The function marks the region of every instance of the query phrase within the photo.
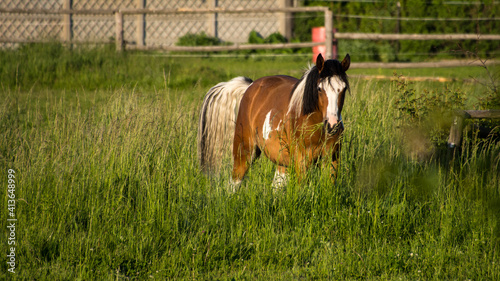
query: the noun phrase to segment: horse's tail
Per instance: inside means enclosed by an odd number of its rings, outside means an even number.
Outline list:
[[[227,82],[221,82],[210,89],[205,96],[200,112],[200,117],[197,140],[198,144],[198,154],[201,170],[205,173],[216,172],[221,168],[222,160],[229,155],[232,150],[236,119],[241,99],[246,90],[253,81],[245,77],[237,77]]]

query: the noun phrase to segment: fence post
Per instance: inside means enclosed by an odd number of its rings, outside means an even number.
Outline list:
[[[139,46],[144,46],[145,44],[145,14],[139,14],[137,15],[136,16],[136,44]],[[136,0],[136,8],[139,9],[144,9],[145,7],[145,0]]]
[[[452,125],[450,129],[450,132],[448,142],[448,149],[453,150],[460,145],[462,139],[463,129],[464,119],[465,119],[470,116],[464,111],[456,111]]]
[[[218,14],[216,13],[209,13],[207,16],[207,32],[209,36],[212,36],[218,38],[218,34],[217,30],[218,28],[218,24],[217,20],[218,18]],[[207,6],[209,9],[216,8],[218,4],[216,0],[208,0],[207,2]]]
[[[123,51],[124,44],[123,37],[123,14],[121,11],[117,10],[116,12],[115,10],[115,34],[116,38],[115,39],[116,47],[116,51],[120,52]]]
[[[62,37],[63,42],[68,42],[68,43],[72,41],[72,14],[68,13],[63,15],[63,30]],[[63,5],[63,9],[66,10],[71,10],[72,8],[72,0],[64,0]]]
[[[332,59],[333,57],[332,51],[333,41],[333,25],[332,12],[328,9],[326,10],[325,11],[325,30],[326,34],[325,38],[326,54],[325,53],[326,58],[324,59]]]
[[[396,29],[395,32],[396,34],[400,34],[401,28],[400,20],[401,16],[401,5],[399,1],[396,3],[397,13]],[[399,40],[395,40],[394,45],[395,43],[395,46],[396,60],[400,60],[398,58],[400,47],[400,42]]]
[[[292,38],[293,28],[293,20],[292,13],[287,12],[283,12],[279,14],[279,32],[289,41],[289,43]],[[278,2],[279,8],[286,8],[293,7],[293,0],[279,0]]]
[[[453,123],[450,130],[450,136],[449,134],[448,144],[449,148],[454,148],[460,146],[462,136],[463,126],[463,117],[461,116],[455,116],[454,119]]]
[[[338,49],[337,38],[336,40],[335,35],[333,35],[332,44],[332,58],[334,59],[338,59]],[[337,29],[335,28],[332,29],[333,34],[335,34],[337,31]]]

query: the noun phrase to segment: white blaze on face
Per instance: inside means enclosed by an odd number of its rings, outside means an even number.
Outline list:
[[[271,111],[269,111],[267,115],[263,125],[262,132],[264,140],[266,140],[269,138],[269,134],[270,134],[272,130],[271,121]]]
[[[339,110],[338,104],[338,100],[340,93],[344,90],[346,86],[345,82],[341,81],[339,77],[335,76],[327,78],[320,82],[319,87],[324,90],[327,96],[328,100],[327,112],[325,117],[328,122],[332,127],[341,121],[341,116]]]

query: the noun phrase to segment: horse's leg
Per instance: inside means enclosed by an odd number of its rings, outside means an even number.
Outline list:
[[[244,131],[240,128],[235,135],[233,146],[233,154],[234,164],[232,174],[232,183],[234,191],[240,185],[243,178],[248,170],[250,165],[254,159],[260,155],[260,149],[256,147],[255,143],[251,137],[245,137]]]
[[[311,164],[313,162],[311,156],[306,154],[305,150],[304,152],[297,153],[295,161],[295,173],[297,178],[297,182],[299,183],[304,179],[306,175],[307,169]]]
[[[273,190],[276,191],[280,189],[287,184],[287,178],[286,171],[286,167],[279,165],[276,169],[272,184]]]

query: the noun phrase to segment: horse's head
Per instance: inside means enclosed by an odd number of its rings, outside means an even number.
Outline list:
[[[341,124],[341,112],[343,105],[345,93],[349,88],[349,84],[346,72],[350,65],[350,57],[348,53],[342,62],[335,60],[324,60],[321,54],[319,54],[316,61],[316,65],[309,69],[295,86],[292,92],[288,112],[293,113],[295,118],[308,115],[320,111],[328,131],[331,135],[337,132],[338,125]]]
[[[335,60],[329,60],[325,61],[320,53],[316,61],[316,66],[318,73],[317,85],[318,99],[318,109],[323,113],[323,120],[327,128],[327,131],[332,134],[337,132],[337,128],[342,125],[342,120],[341,113],[344,101],[345,93],[349,88],[349,84],[346,72],[349,68],[350,64],[350,58],[349,54],[346,55],[342,62]]]

